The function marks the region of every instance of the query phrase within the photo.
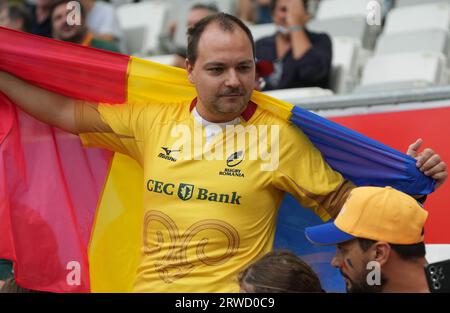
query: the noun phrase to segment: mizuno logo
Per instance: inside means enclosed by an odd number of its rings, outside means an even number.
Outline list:
[[[166,147],[162,147],[160,148],[164,150],[164,153],[159,153],[158,157],[172,162],[176,162],[178,160],[171,156],[172,153],[177,152],[181,152],[181,150],[172,150]]]
[[[165,147],[161,147],[165,152],[167,156],[171,156],[169,155],[173,152],[179,152],[182,150],[170,150],[169,148]]]

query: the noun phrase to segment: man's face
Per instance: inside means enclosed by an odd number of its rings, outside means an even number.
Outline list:
[[[60,40],[67,41],[72,41],[75,37],[79,36],[83,29],[81,25],[72,25],[72,26],[67,23],[67,16],[69,12],[65,3],[57,6],[54,10],[52,16],[52,27],[53,37]]]
[[[199,102],[208,113],[211,122],[224,122],[229,121],[239,116],[248,104],[253,89],[255,78],[255,66],[251,43],[245,32],[236,25],[233,31],[223,31],[215,22],[207,26],[200,38],[197,49],[197,59],[195,64],[188,63],[187,66],[190,81],[196,86]]]
[[[7,8],[3,8],[1,9],[0,10],[0,26],[7,27],[7,28],[11,28],[10,25],[11,22],[9,17],[8,10]]]
[[[285,27],[286,28],[288,27],[287,20],[288,3],[293,0],[291,0],[278,0],[276,5],[272,13],[272,17],[273,21],[276,25]],[[295,1],[300,1],[298,0],[294,0]]]
[[[202,19],[214,13],[206,9],[193,9],[189,11],[187,18],[187,24],[188,28],[191,28],[192,27],[198,22]]]
[[[42,7],[49,7],[51,5],[52,1],[53,0],[36,0],[36,5]]]
[[[7,7],[2,8],[4,9],[0,9],[0,26],[19,31],[24,31],[23,28],[23,20],[19,19],[15,21],[11,20],[9,16],[9,12]]]
[[[367,277],[370,272],[366,267],[369,262],[372,261],[370,257],[371,249],[367,251],[363,251],[357,239],[349,241],[337,245],[336,250],[336,254],[331,263],[333,266],[339,269],[344,279],[346,286],[347,293],[366,293],[381,292],[385,278],[381,276],[381,285],[369,285],[367,282]]]

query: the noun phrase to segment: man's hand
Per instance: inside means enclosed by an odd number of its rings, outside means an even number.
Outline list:
[[[288,26],[292,27],[293,26],[304,26],[308,20],[309,18],[308,14],[305,9],[304,5],[303,0],[290,0],[290,1],[287,7],[287,22]]]
[[[435,187],[436,189],[444,183],[448,176],[447,167],[446,163],[442,161],[439,155],[435,153],[432,149],[428,148],[419,153],[419,149],[423,142],[423,140],[419,138],[416,142],[410,145],[407,151],[407,154],[413,157],[417,160],[416,166],[422,172],[426,175],[431,177],[437,181]]]

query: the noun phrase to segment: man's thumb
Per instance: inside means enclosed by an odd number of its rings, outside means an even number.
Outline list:
[[[417,153],[420,148],[421,144],[422,146],[423,140],[420,138],[415,141],[417,142],[415,142],[408,147],[407,154],[410,156],[415,157],[413,158],[417,157]]]

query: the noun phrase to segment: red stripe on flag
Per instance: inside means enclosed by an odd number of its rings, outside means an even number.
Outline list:
[[[104,184],[112,154],[101,149],[83,149],[78,137],[49,126],[20,111],[6,98],[0,94],[1,125],[0,130],[0,256],[14,261],[15,278],[18,284],[25,288],[54,292],[88,292],[90,288],[87,249],[97,204]],[[126,101],[128,56],[93,49],[0,28],[0,69],[45,88],[75,98],[99,102],[120,103]]]
[[[110,103],[123,103],[126,99],[127,67],[128,69],[129,56],[97,49],[88,48],[78,45],[15,31],[0,27],[0,69],[47,89],[70,97],[93,101],[100,101]]]

